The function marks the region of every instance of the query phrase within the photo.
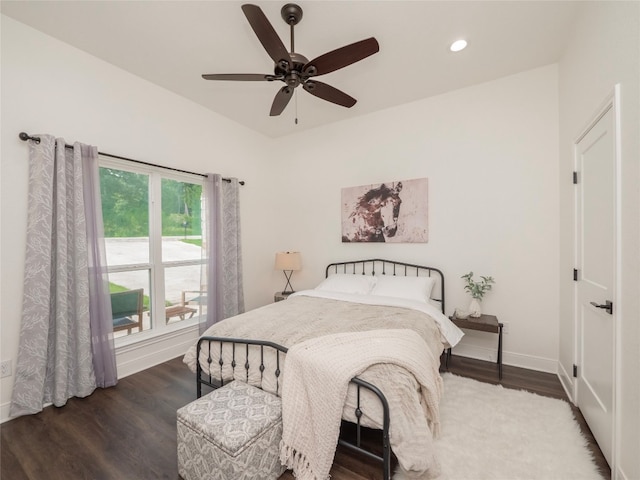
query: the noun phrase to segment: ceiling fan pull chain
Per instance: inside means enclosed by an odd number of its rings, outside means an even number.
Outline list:
[[[295,97],[295,125],[299,124],[298,123],[298,108],[297,93],[297,89],[294,93]]]

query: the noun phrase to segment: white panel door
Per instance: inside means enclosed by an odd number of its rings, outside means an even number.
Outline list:
[[[578,174],[576,212],[577,257],[579,274],[576,292],[578,357],[577,403],[608,462],[612,464],[615,376],[615,303],[615,247],[616,243],[615,164],[615,125],[613,107],[608,110],[576,145],[576,164]]]

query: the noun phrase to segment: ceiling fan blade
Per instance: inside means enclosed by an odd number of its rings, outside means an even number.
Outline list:
[[[279,80],[282,78],[277,76],[269,74],[203,74],[202,78],[206,80],[212,80],[235,81],[268,81]]]
[[[260,7],[250,4],[244,4],[241,8],[255,33],[261,43],[274,62],[282,67],[282,62],[286,61],[289,66],[292,63],[289,53],[280,38],[267,18],[264,14]],[[285,65],[282,69],[286,69]]]
[[[353,106],[357,101],[357,100],[343,92],[327,84],[314,80],[310,80],[303,84],[303,88],[308,92],[317,97],[330,102],[349,108]]]
[[[293,95],[295,89],[289,86],[285,86],[277,93],[275,97],[271,107],[270,116],[276,116],[280,115],[287,105]]]
[[[304,66],[303,71],[305,74],[310,76],[326,74],[342,68],[359,61],[379,51],[379,45],[376,39],[372,37],[367,39],[348,45],[324,54],[310,61]]]

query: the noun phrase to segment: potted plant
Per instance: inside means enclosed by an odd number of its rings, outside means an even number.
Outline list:
[[[469,308],[469,314],[473,317],[479,317],[481,314],[481,308],[480,303],[485,293],[491,290],[492,286],[495,282],[491,276],[480,276],[481,280],[477,282],[473,280],[473,272],[469,272],[469,273],[460,277],[466,280],[466,284],[464,288],[471,296],[472,298]]]

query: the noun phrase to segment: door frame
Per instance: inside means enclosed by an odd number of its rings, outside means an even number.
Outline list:
[[[622,254],[621,243],[622,238],[621,203],[622,194],[621,190],[622,180],[621,135],[620,84],[616,84],[611,92],[602,103],[574,141],[572,150],[573,172],[577,171],[578,163],[578,144],[610,109],[613,113],[614,131],[614,176],[615,180],[614,215],[614,294],[614,307],[612,320],[614,324],[614,343],[615,349],[613,361],[614,368],[613,415],[613,429],[612,461],[611,470],[613,479],[616,475],[618,462],[620,422],[619,414],[620,410],[621,376],[620,368],[621,362],[621,352],[620,321],[622,317],[621,286]],[[574,281],[573,292],[573,365],[579,365],[580,352],[578,296],[578,284]],[[578,266],[578,220],[577,215],[578,199],[578,188],[574,192],[574,205],[573,209],[574,225],[574,265]],[[578,383],[577,378],[572,377],[572,393],[573,403],[577,405]]]

